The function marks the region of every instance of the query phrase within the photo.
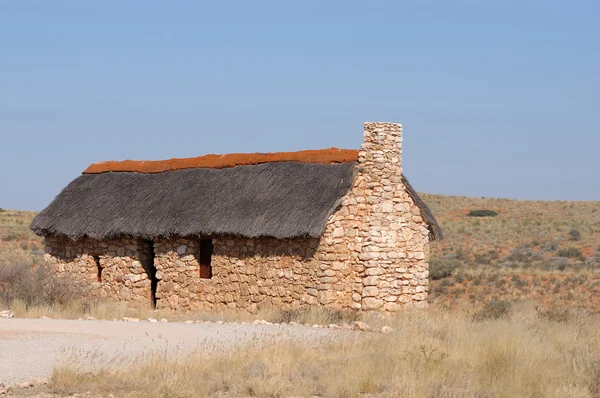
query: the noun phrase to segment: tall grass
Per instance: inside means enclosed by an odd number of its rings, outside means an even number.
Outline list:
[[[56,366],[51,379],[51,391],[58,393],[88,392],[101,395],[146,397],[249,396],[269,397],[308,396],[356,397],[367,394],[390,397],[597,397],[600,393],[600,318],[592,316],[555,322],[540,316],[532,309],[520,306],[510,318],[487,321],[473,321],[473,314],[463,310],[445,311],[407,312],[388,320],[396,330],[390,335],[370,333],[340,333],[331,339],[322,341],[299,341],[291,344],[282,340],[258,341],[228,349],[214,350],[200,349],[186,356],[175,359],[159,352],[148,353],[119,370],[101,370],[94,373],[78,371],[77,361]]]

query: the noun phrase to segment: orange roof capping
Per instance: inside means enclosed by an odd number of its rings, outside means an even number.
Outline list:
[[[178,158],[156,161],[132,161],[134,160],[100,162],[90,165],[82,174],[97,174],[109,172],[124,172],[157,173],[168,171],[195,168],[213,168],[218,169],[274,162],[322,163],[324,164],[354,162],[358,160],[358,150],[350,150],[331,148],[322,150],[309,150],[293,152],[235,154],[216,155],[212,154],[193,158]]]

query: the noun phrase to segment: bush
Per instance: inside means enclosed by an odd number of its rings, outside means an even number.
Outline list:
[[[313,324],[337,324],[348,323],[359,320],[360,312],[349,310],[342,310],[322,308],[309,308],[307,309],[286,309],[278,310],[275,315],[274,322],[279,323],[288,323],[295,322],[300,324],[304,324],[308,323]]]
[[[498,216],[498,213],[492,210],[473,210],[468,213],[469,218],[470,217],[493,217]]]
[[[479,322],[489,320],[495,320],[509,318],[512,312],[512,306],[511,302],[497,299],[493,299],[486,303],[483,308],[474,314],[473,320]]]
[[[17,240],[19,237],[15,234],[8,234],[2,238],[3,241],[8,242]]]
[[[559,249],[558,243],[551,241],[547,241],[542,245],[541,250],[543,252],[550,252],[555,251]]]
[[[583,256],[581,250],[577,248],[573,247],[568,247],[570,248],[559,250],[557,254],[559,257],[574,258],[583,258]]]
[[[429,272],[431,280],[437,280],[446,278],[452,275],[455,270],[463,265],[461,261],[455,258],[435,258],[430,261],[429,268]]]
[[[539,318],[550,322],[554,322],[561,323],[568,322],[572,317],[568,310],[568,309],[561,310],[554,308],[547,309],[540,307],[535,307],[535,309]]]
[[[569,232],[569,236],[570,241],[580,241],[581,239],[581,234],[579,230],[573,229]]]
[[[45,305],[52,306],[57,304],[63,305],[83,297],[83,287],[64,277],[56,277],[53,272],[50,265],[44,264],[34,267],[25,262],[20,262],[0,268],[0,300],[7,306],[15,300],[19,300],[25,304],[27,308],[38,305]]]
[[[476,264],[483,265],[487,265],[491,264],[496,261],[499,257],[498,253],[494,250],[490,250],[486,253],[481,253],[475,254],[474,259]]]

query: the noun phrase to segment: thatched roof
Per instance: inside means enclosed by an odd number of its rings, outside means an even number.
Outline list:
[[[173,170],[158,172],[165,165],[155,164],[148,166],[146,162],[131,163],[124,166],[147,167],[145,172],[141,170],[115,172],[113,168],[124,168],[123,163],[103,163],[72,181],[32,222],[31,229],[39,235],[55,235],[76,239],[85,238],[104,239],[133,236],[149,239],[157,237],[232,235],[250,237],[265,236],[279,238],[318,237],[322,235],[327,219],[337,208],[353,183],[356,161],[351,152],[332,150],[322,162],[308,163],[297,161],[281,161],[235,166],[239,158],[220,169],[197,166],[190,168],[181,167],[181,160],[170,160]],[[405,181],[408,191],[420,208],[424,218],[429,225],[433,238],[441,238],[441,231],[430,211],[409,184]]]
[[[402,176],[402,181],[407,190],[408,193],[419,208],[423,219],[428,226],[430,232],[429,235],[430,240],[443,240],[443,232],[436,220],[427,204],[422,200],[415,189],[411,185],[407,179],[403,174]]]

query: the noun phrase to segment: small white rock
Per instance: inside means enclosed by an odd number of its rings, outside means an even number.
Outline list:
[[[148,318],[148,320],[147,318],[148,322],[154,323],[158,322],[157,319],[153,318]]]
[[[28,382],[19,383],[15,384],[15,387],[21,389],[25,389],[29,388],[34,387],[34,383],[30,381]]]
[[[128,322],[138,322],[140,321],[139,318],[123,317],[122,320]]]
[[[388,326],[383,326],[381,329],[381,333],[387,335],[393,332],[394,330],[394,329]]]
[[[371,329],[369,325],[363,322],[358,321],[354,321],[352,326],[353,330],[366,331],[370,331]]]
[[[160,322],[165,323],[169,322],[168,321],[168,320],[164,318],[160,320]]]
[[[0,312],[0,318],[14,318],[14,312],[10,310],[4,310]]]

